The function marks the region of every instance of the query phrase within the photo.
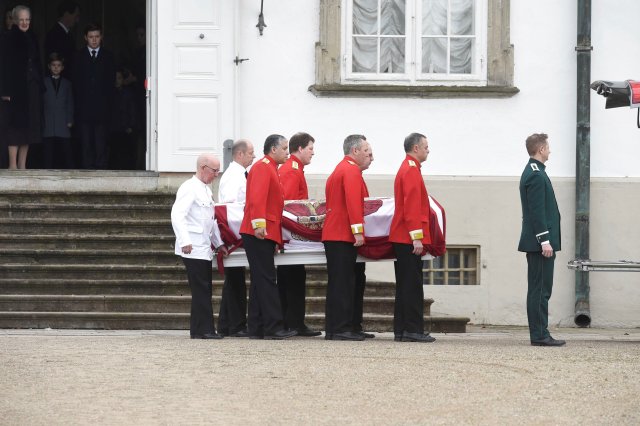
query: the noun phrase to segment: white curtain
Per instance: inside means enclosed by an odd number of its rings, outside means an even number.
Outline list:
[[[474,0],[422,0],[423,15],[422,20],[422,73],[441,73],[468,74],[472,73],[474,37],[454,37],[459,35],[470,36],[475,35],[474,20]],[[450,70],[447,69],[447,46],[450,51]],[[451,19],[449,28],[449,13]]]
[[[405,29],[405,14],[406,0],[353,0],[353,20],[352,71],[359,73],[405,73],[405,46],[406,42]]]

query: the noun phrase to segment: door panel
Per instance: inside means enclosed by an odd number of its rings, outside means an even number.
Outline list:
[[[158,9],[158,123],[158,171],[194,171],[196,156],[203,152],[212,152],[221,157],[222,144],[225,139],[233,139],[234,84],[233,45],[233,0],[172,0],[166,4],[164,0]]]

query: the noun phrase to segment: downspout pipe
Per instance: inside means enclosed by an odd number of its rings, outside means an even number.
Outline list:
[[[590,86],[591,52],[593,48],[591,44],[591,0],[578,0],[577,44],[576,48],[577,58],[577,106],[576,129],[576,195],[575,218],[575,259],[589,260],[590,191]],[[589,292],[590,294],[589,273],[584,271],[575,271],[575,306],[574,323],[580,327],[588,327],[591,323]]]

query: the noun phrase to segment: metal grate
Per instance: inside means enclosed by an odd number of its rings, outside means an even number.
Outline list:
[[[423,262],[423,281],[425,285],[479,285],[479,265],[480,258],[479,254],[480,246],[447,246],[447,251],[443,256]]]

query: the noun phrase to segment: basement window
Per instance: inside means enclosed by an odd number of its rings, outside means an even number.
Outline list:
[[[480,246],[447,246],[447,251],[443,256],[423,262],[423,281],[425,285],[479,285],[479,265],[480,258],[479,254]]]

